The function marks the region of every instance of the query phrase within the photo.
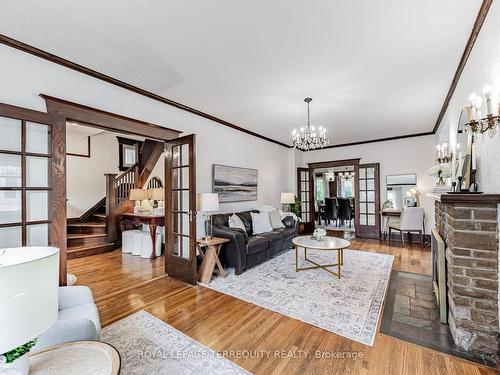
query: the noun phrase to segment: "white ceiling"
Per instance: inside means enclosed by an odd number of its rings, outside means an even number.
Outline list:
[[[261,0],[247,1],[235,0],[173,1],[89,0],[70,3],[66,0],[3,1],[0,16],[0,33],[19,40],[127,82],[285,143],[289,143],[292,129],[304,125],[306,118],[305,96],[311,96],[311,124],[326,127],[332,144],[336,144],[431,131],[443,102],[481,4],[481,0],[435,0],[401,1],[397,0],[333,1]]]

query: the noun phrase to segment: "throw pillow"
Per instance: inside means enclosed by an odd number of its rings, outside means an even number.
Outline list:
[[[233,213],[234,214],[230,216],[228,220],[228,223],[230,228],[234,228],[241,229],[246,232],[246,230],[244,224],[240,218],[235,214]]]
[[[269,212],[269,216],[272,227],[274,229],[284,228],[285,226],[281,220],[281,216],[278,210],[274,210],[274,211]]]
[[[273,230],[269,217],[269,215],[267,212],[261,213],[255,213],[251,213],[252,220],[253,234],[258,234],[263,233],[272,232]]]

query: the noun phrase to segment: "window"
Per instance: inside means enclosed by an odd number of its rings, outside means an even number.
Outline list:
[[[325,198],[325,190],[324,181],[323,177],[318,177],[320,178],[316,178],[316,202],[324,202]]]
[[[117,137],[119,145],[119,170],[124,171],[131,167],[139,161],[138,156],[139,150],[143,142],[137,140],[120,137]]]
[[[46,246],[49,241],[49,226],[51,222],[49,213],[51,188],[51,129],[50,125],[38,123],[5,117],[0,117],[0,131],[3,135],[0,139],[0,247],[39,246]]]
[[[346,198],[354,197],[354,178],[348,179],[350,180],[345,180],[341,178],[340,181],[340,193],[341,197]]]

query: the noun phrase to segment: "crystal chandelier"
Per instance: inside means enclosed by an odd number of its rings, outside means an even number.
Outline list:
[[[339,178],[340,178],[347,181],[348,180],[352,179],[354,176],[354,172],[345,171],[340,173],[339,174]]]
[[[326,129],[320,126],[317,134],[315,128],[315,127],[310,125],[310,113],[309,104],[312,100],[312,98],[305,98],[304,100],[307,104],[307,124],[305,128],[303,127],[300,128],[300,132],[294,129],[292,135],[292,146],[304,151],[317,149],[325,147],[329,142],[326,136]]]

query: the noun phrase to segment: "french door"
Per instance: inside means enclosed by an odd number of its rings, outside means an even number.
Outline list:
[[[379,163],[374,163],[370,164],[359,164],[359,191],[358,195],[359,207],[359,225],[357,231],[357,236],[361,238],[378,238],[380,231],[380,178]]]
[[[194,285],[196,284],[196,183],[195,135],[193,134],[165,142],[165,213],[166,235],[165,268],[168,275]]]
[[[0,103],[0,248],[32,246],[54,246],[60,248],[60,285],[66,285],[66,207],[65,154],[65,126],[64,119],[58,116]]]
[[[299,167],[297,170],[297,194],[300,199],[300,218],[301,218],[305,233],[312,233],[314,230],[314,200],[311,200],[312,193],[313,189],[313,180],[311,176],[312,172],[309,168],[305,168]]]

